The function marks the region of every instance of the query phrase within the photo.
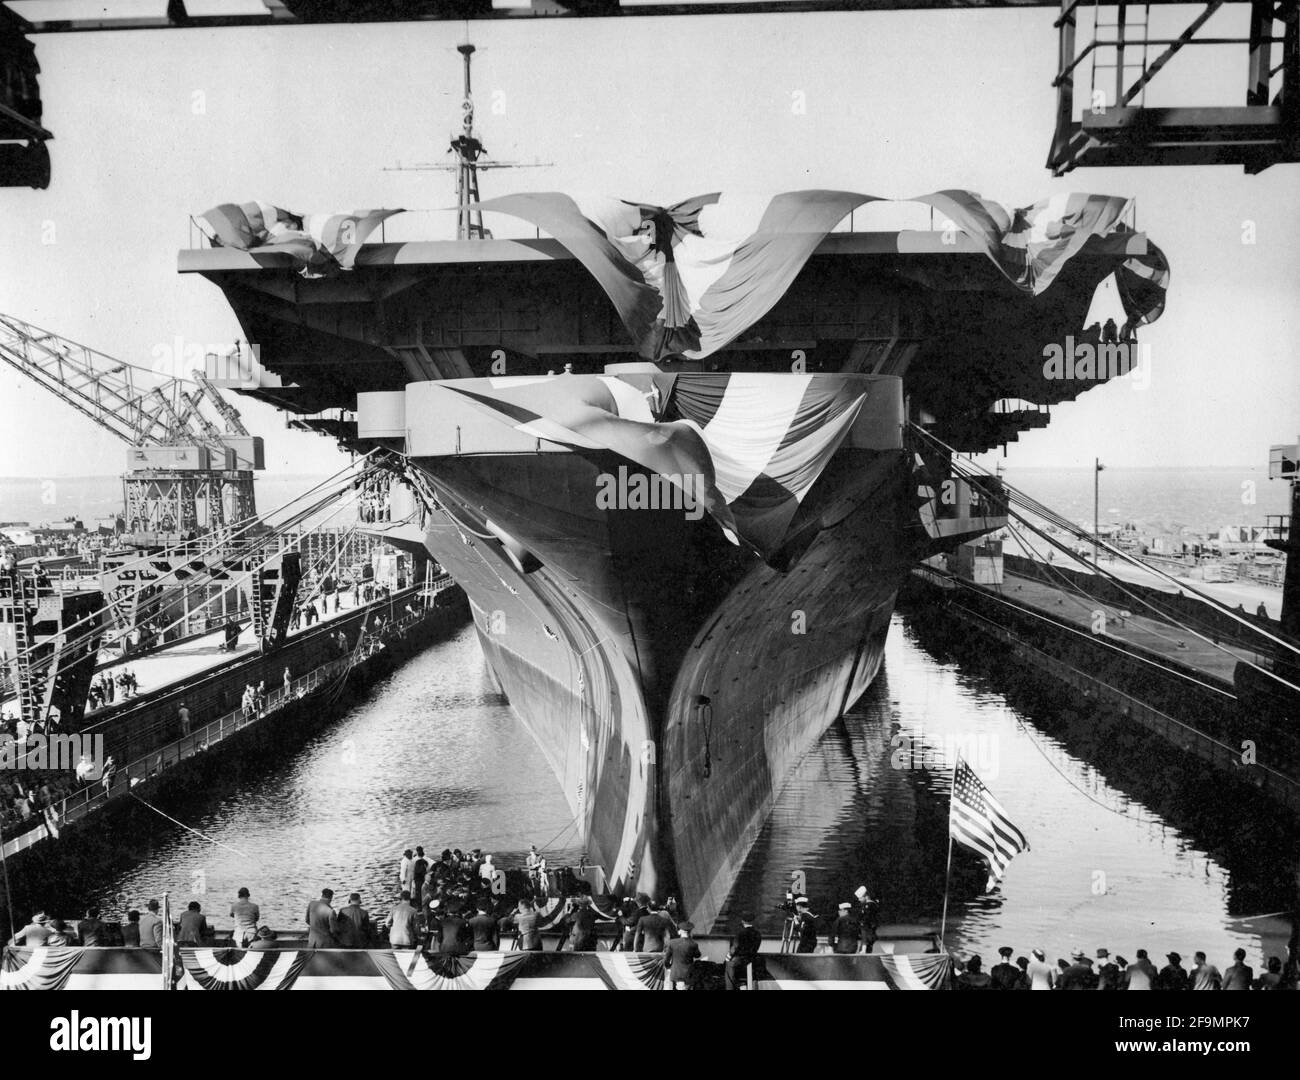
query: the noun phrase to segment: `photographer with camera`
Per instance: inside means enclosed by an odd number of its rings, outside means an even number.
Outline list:
[[[810,909],[810,902],[806,896],[800,896],[794,899],[795,911],[791,921],[790,937],[795,946],[794,952],[808,954],[815,952],[817,944],[817,917]]]

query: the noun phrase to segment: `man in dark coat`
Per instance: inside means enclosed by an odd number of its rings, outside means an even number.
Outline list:
[[[490,902],[486,899],[482,899],[477,903],[478,910],[476,915],[467,921],[472,936],[474,952],[478,953],[499,950],[499,933],[497,920],[490,914]]]
[[[597,947],[597,926],[599,919],[589,897],[582,896],[575,898],[573,911],[569,920],[570,930],[568,945],[569,950],[574,952],[595,951]]]
[[[413,897],[421,897],[429,867],[429,861],[420,845],[416,847],[412,867],[412,882],[410,889]]]
[[[323,889],[319,900],[311,901],[306,910],[305,921],[309,928],[307,947],[311,949],[326,949],[335,947],[335,914],[331,905],[333,894],[331,889]]]
[[[852,913],[852,904],[843,901],[838,907],[839,913],[829,932],[828,939],[832,952],[839,954],[857,954],[861,945],[861,927],[859,921]]]
[[[366,948],[370,940],[370,917],[360,903],[360,894],[353,892],[349,898],[349,904],[339,910],[336,920],[336,935],[340,948]]]
[[[1098,981],[1098,990],[1117,990],[1121,988],[1121,973],[1118,965],[1111,961],[1109,951],[1105,948],[1099,948],[1096,953],[1098,965],[1096,973]]]
[[[1222,989],[1227,990],[1249,990],[1254,980],[1253,968],[1245,963],[1246,953],[1244,949],[1238,948],[1234,953],[1234,964],[1228,967],[1223,974]]]
[[[467,921],[462,918],[458,908],[450,911],[440,920],[438,931],[439,952],[444,955],[463,956],[473,950],[473,933]]]
[[[1000,962],[991,969],[990,976],[993,990],[1010,990],[1018,988],[1021,977],[1021,970],[1010,961],[1014,950],[1010,947],[1002,947],[998,950]]]
[[[1189,990],[1189,977],[1187,971],[1181,967],[1181,956],[1176,952],[1172,952],[1166,955],[1169,962],[1159,973],[1156,980],[1156,989],[1163,990]]]
[[[201,911],[201,905],[196,901],[191,901],[188,905],[187,910],[180,916],[178,929],[175,940],[177,944],[181,944],[197,946],[204,944],[205,940],[209,935],[210,929]]]
[[[702,954],[697,942],[692,937],[693,923],[684,920],[678,927],[679,936],[668,943],[665,949],[666,976],[670,987],[675,990],[684,990],[692,988],[694,963],[699,960]]]
[[[77,936],[80,943],[83,947],[90,947],[103,946],[107,944],[104,924],[99,918],[100,910],[96,905],[87,909],[85,918],[77,923]]]
[[[959,975],[956,981],[958,990],[987,990],[992,988],[992,978],[982,970],[982,958],[977,954],[971,956],[967,961],[965,970]]]
[[[761,947],[762,939],[761,935],[754,925],[754,917],[752,913],[747,912],[741,915],[741,928],[731,942],[730,953],[725,966],[725,985],[727,990],[737,990],[743,984],[747,985],[749,964],[756,964]]]
[[[1098,978],[1092,967],[1092,960],[1086,957],[1082,950],[1077,949],[1071,954],[1072,963],[1064,969],[1057,983],[1057,988],[1063,990],[1090,990],[1097,989],[1098,983]]]

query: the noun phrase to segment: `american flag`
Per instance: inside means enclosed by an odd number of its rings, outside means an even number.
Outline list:
[[[974,850],[988,861],[991,873],[985,889],[991,890],[1002,877],[1007,865],[1016,854],[1029,848],[1028,842],[1018,827],[1013,824],[1000,804],[966,762],[959,756],[955,766],[950,807],[949,831],[952,839]]]

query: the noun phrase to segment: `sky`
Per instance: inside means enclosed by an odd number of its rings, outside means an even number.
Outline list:
[[[1081,170],[1055,180],[1043,166],[1052,130],[1056,44],[1052,8],[1017,10],[503,21],[51,35],[36,38],[54,178],[48,190],[0,189],[0,310],[146,368],[190,344],[226,346],[242,335],[219,290],[200,277],[176,273],[177,252],[190,242],[189,218],[218,203],[263,199],[304,213],[405,206],[387,227],[388,240],[450,237],[454,179],[446,172],[384,171],[400,163],[440,162],[460,115],[461,61],[454,48],[469,34],[476,46],[474,86],[480,136],[496,159],[547,163],[545,168],[485,173],[483,197],[521,190],[556,190],[668,203],[705,190],[770,194],[805,187],[841,188],[896,197],[961,186],[1016,207],[1068,189],[1136,197],[1138,225],[1166,251],[1173,272],[1166,315],[1142,334],[1152,351],[1149,382],[1113,382],[1053,411],[1053,423],[1008,448],[1009,467],[1087,465],[1098,455],[1112,466],[1262,465],[1270,446],[1300,436],[1298,167],[1282,165],[1251,178],[1235,167]],[[120,472],[122,445],[7,367],[0,371],[0,475],[48,477]],[[1244,53],[1207,47],[1187,62],[1181,54],[1157,80],[1147,104],[1236,104],[1244,81]],[[320,436],[286,430],[282,414],[243,398],[235,400],[251,430],[266,437],[270,471],[331,472],[344,459]],[[923,210],[885,207],[855,219],[858,228],[927,227]],[[1247,7],[1230,4],[1204,29],[1208,35],[1235,30]],[[501,236],[518,227],[499,217],[488,222]],[[1152,12],[1152,29],[1181,10]]]

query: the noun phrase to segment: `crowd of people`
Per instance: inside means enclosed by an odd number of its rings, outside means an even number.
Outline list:
[[[1029,958],[1021,955],[1012,962],[1013,948],[1004,946],[999,949],[999,963],[985,972],[981,955],[971,955],[959,967],[955,985],[960,990],[1300,990],[1300,967],[1294,954],[1285,964],[1280,956],[1270,956],[1259,974],[1246,962],[1247,952],[1239,947],[1233,954],[1233,962],[1221,972],[1201,950],[1194,953],[1191,969],[1183,966],[1183,956],[1174,950],[1165,955],[1166,963],[1158,970],[1145,949],[1136,949],[1132,962],[1103,948],[1097,948],[1095,958],[1089,958],[1083,950],[1075,950],[1068,961],[1061,957],[1051,964],[1042,949],[1033,949]]]
[[[741,988],[761,976],[763,939],[752,912],[742,912],[723,963],[705,961],[690,921],[683,918],[675,898],[660,901],[644,895],[598,905],[583,874],[586,861],[551,872],[535,846],[529,849],[522,869],[504,870],[489,852],[445,849],[435,856],[419,846],[405,850],[396,868],[394,886],[399,898],[381,915],[372,915],[356,891],[336,908],[333,889],[324,889],[304,910],[307,949],[416,949],[451,957],[502,950],[544,951],[544,932],[556,951],[591,952],[605,945],[612,951],[663,955],[668,989]],[[1019,957],[1009,945],[998,950],[999,962],[986,972],[981,955],[955,960],[952,984],[956,990],[1300,990],[1300,951],[1293,946],[1286,961],[1273,955],[1257,973],[1240,947],[1222,972],[1198,950],[1189,969],[1178,952],[1168,953],[1159,969],[1140,948],[1132,961],[1099,947],[1093,958],[1076,949],[1070,958],[1049,962],[1041,948]],[[862,886],[827,919],[813,915],[807,896],[788,896],[780,948],[784,951],[813,954],[824,946],[833,954],[870,953],[877,939],[876,903]],[[104,920],[93,905],[75,925],[39,912],[9,940],[11,945],[162,948],[163,927],[158,900],[149,900],[143,910],[128,910],[122,923]],[[240,888],[228,911],[233,946],[263,951],[283,947],[247,888]],[[212,946],[219,935],[196,899],[181,912],[174,926],[177,945]],[[300,947],[301,931],[286,945]]]
[[[112,705],[118,698],[124,700],[138,694],[139,688],[138,679],[130,667],[124,667],[115,674],[111,672],[102,672],[91,682],[87,697],[87,711],[95,711],[108,705]]]

